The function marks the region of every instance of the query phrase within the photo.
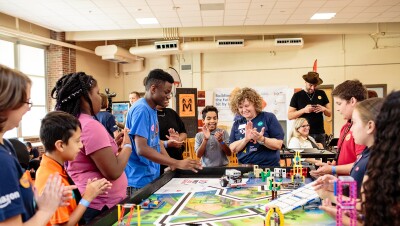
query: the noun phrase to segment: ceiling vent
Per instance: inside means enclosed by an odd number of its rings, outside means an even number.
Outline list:
[[[237,39],[233,40],[217,40],[217,47],[243,47],[244,45],[244,39]]]
[[[304,45],[303,38],[279,38],[275,39],[275,46],[302,46]]]
[[[124,64],[131,63],[135,62],[137,59],[137,57],[129,53],[129,51],[115,45],[107,45],[103,46],[99,46],[95,48],[95,54],[102,57],[103,60]]]
[[[154,43],[156,50],[160,51],[167,50],[179,50],[179,40],[172,40],[170,41],[162,41],[156,42]]]

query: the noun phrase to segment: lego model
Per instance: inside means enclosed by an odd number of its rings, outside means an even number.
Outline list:
[[[303,169],[301,163],[300,151],[296,151],[295,156],[293,160],[293,167],[291,175],[291,179],[293,186],[293,188],[297,188],[304,184],[305,182],[305,177],[303,174]]]
[[[242,176],[240,171],[235,169],[226,169],[225,174],[220,180],[220,183],[222,187],[226,187],[228,186],[232,188],[236,187],[237,188],[241,187],[242,186],[246,184],[244,183],[242,183]]]
[[[165,203],[162,199],[158,198],[157,198],[154,200],[150,198],[149,199],[145,199],[140,205],[143,209],[157,209],[162,207]]]
[[[282,212],[281,212],[279,207],[272,207],[266,206],[266,212],[267,212],[265,220],[265,226],[271,226],[271,217],[273,220],[273,225],[284,225],[284,218]]]
[[[267,170],[266,168],[264,172],[263,170],[260,174],[262,181],[262,182],[266,182],[266,179],[271,176],[271,172],[270,169],[267,168]]]
[[[139,205],[131,204],[125,204],[121,205],[119,204],[117,205],[118,211],[118,226],[129,226],[133,216],[135,207],[137,208],[137,213],[138,211],[137,218],[137,225],[139,226],[141,225],[140,220],[140,207]],[[130,209],[126,222],[124,220],[124,215],[125,209]]]
[[[253,171],[256,178],[259,178],[260,177],[260,173],[264,170],[260,168],[259,167],[258,165],[254,165],[253,167]]]
[[[342,218],[343,210],[349,212],[350,214],[350,226],[355,226],[357,223],[357,212],[356,208],[357,198],[357,182],[350,176],[339,176],[337,181],[335,183],[335,194],[337,197],[337,206],[336,225],[338,226],[342,226]],[[343,188],[346,187],[349,189],[349,197],[344,199],[343,198]]]
[[[271,201],[272,200],[278,199],[276,198],[278,197],[277,193],[280,189],[281,191],[281,183],[276,181],[274,177],[269,177],[268,180],[268,188],[272,193]]]

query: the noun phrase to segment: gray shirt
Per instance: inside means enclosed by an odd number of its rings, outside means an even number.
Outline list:
[[[223,150],[222,151],[221,145],[214,136],[215,132],[218,131],[223,131],[223,142],[227,145],[229,146],[229,136],[227,132],[227,131],[218,128],[215,130],[210,132],[210,137],[206,145],[206,149],[201,159],[202,165],[202,166],[209,167],[224,166],[228,165],[229,162],[227,157]],[[204,133],[200,132],[196,134],[195,139],[195,149],[196,153],[197,153],[200,146],[203,141],[204,137]]]

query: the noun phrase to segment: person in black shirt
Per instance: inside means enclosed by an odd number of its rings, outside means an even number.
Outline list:
[[[310,136],[314,138],[317,143],[321,143],[325,146],[326,145],[325,138],[325,133],[323,119],[323,115],[327,116],[327,117],[331,116],[331,110],[328,104],[329,102],[326,93],[322,90],[317,89],[318,86],[324,82],[319,78],[319,74],[316,72],[309,72],[302,77],[305,81],[305,89],[298,92],[293,95],[291,100],[288,112],[288,119],[290,120],[300,118],[298,117],[306,118],[310,125]]]
[[[177,113],[172,109],[167,107],[169,102],[167,100],[164,106],[157,105],[157,113],[159,124],[159,131],[160,139],[163,143],[164,146],[170,157],[179,160],[183,160],[183,154],[185,147],[184,143],[187,137],[187,134],[184,123]],[[168,166],[160,165],[160,174],[164,174],[164,169]]]

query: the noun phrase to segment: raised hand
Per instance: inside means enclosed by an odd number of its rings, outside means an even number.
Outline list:
[[[167,131],[169,132],[169,137],[167,134],[166,136],[168,140],[171,140],[180,141],[179,132],[174,130],[175,129],[171,128]]]
[[[223,140],[223,131],[219,130],[220,131],[216,131],[214,135],[214,136],[218,142],[222,142]]]
[[[104,178],[100,179],[95,178],[93,179],[88,179],[85,191],[83,195],[83,198],[90,202],[94,199],[99,195],[105,193],[112,187],[112,183],[108,181],[108,180]]]
[[[185,170],[190,170],[197,173],[197,172],[203,168],[200,162],[196,160],[190,159],[185,159],[183,160],[179,160],[177,166],[176,164],[176,168],[182,169]]]
[[[204,139],[209,139],[210,137],[210,132],[206,124],[204,126],[203,124],[202,130],[204,137]]]
[[[256,132],[258,131],[254,128],[252,132],[253,138],[256,141],[264,141],[264,137],[265,127],[262,127],[261,131],[260,132]]]
[[[42,211],[53,214],[57,209],[59,206],[63,206],[64,204],[62,197],[63,196],[64,188],[64,184],[62,184],[62,180],[60,175],[58,173],[54,174],[51,174],[48,178],[45,186],[42,193],[38,195],[38,191],[34,186],[34,193],[37,205],[39,210]]]
[[[253,123],[250,121],[248,121],[245,127],[245,139],[249,141],[250,142],[256,143],[257,142],[254,138],[253,131],[257,129],[253,128]]]

